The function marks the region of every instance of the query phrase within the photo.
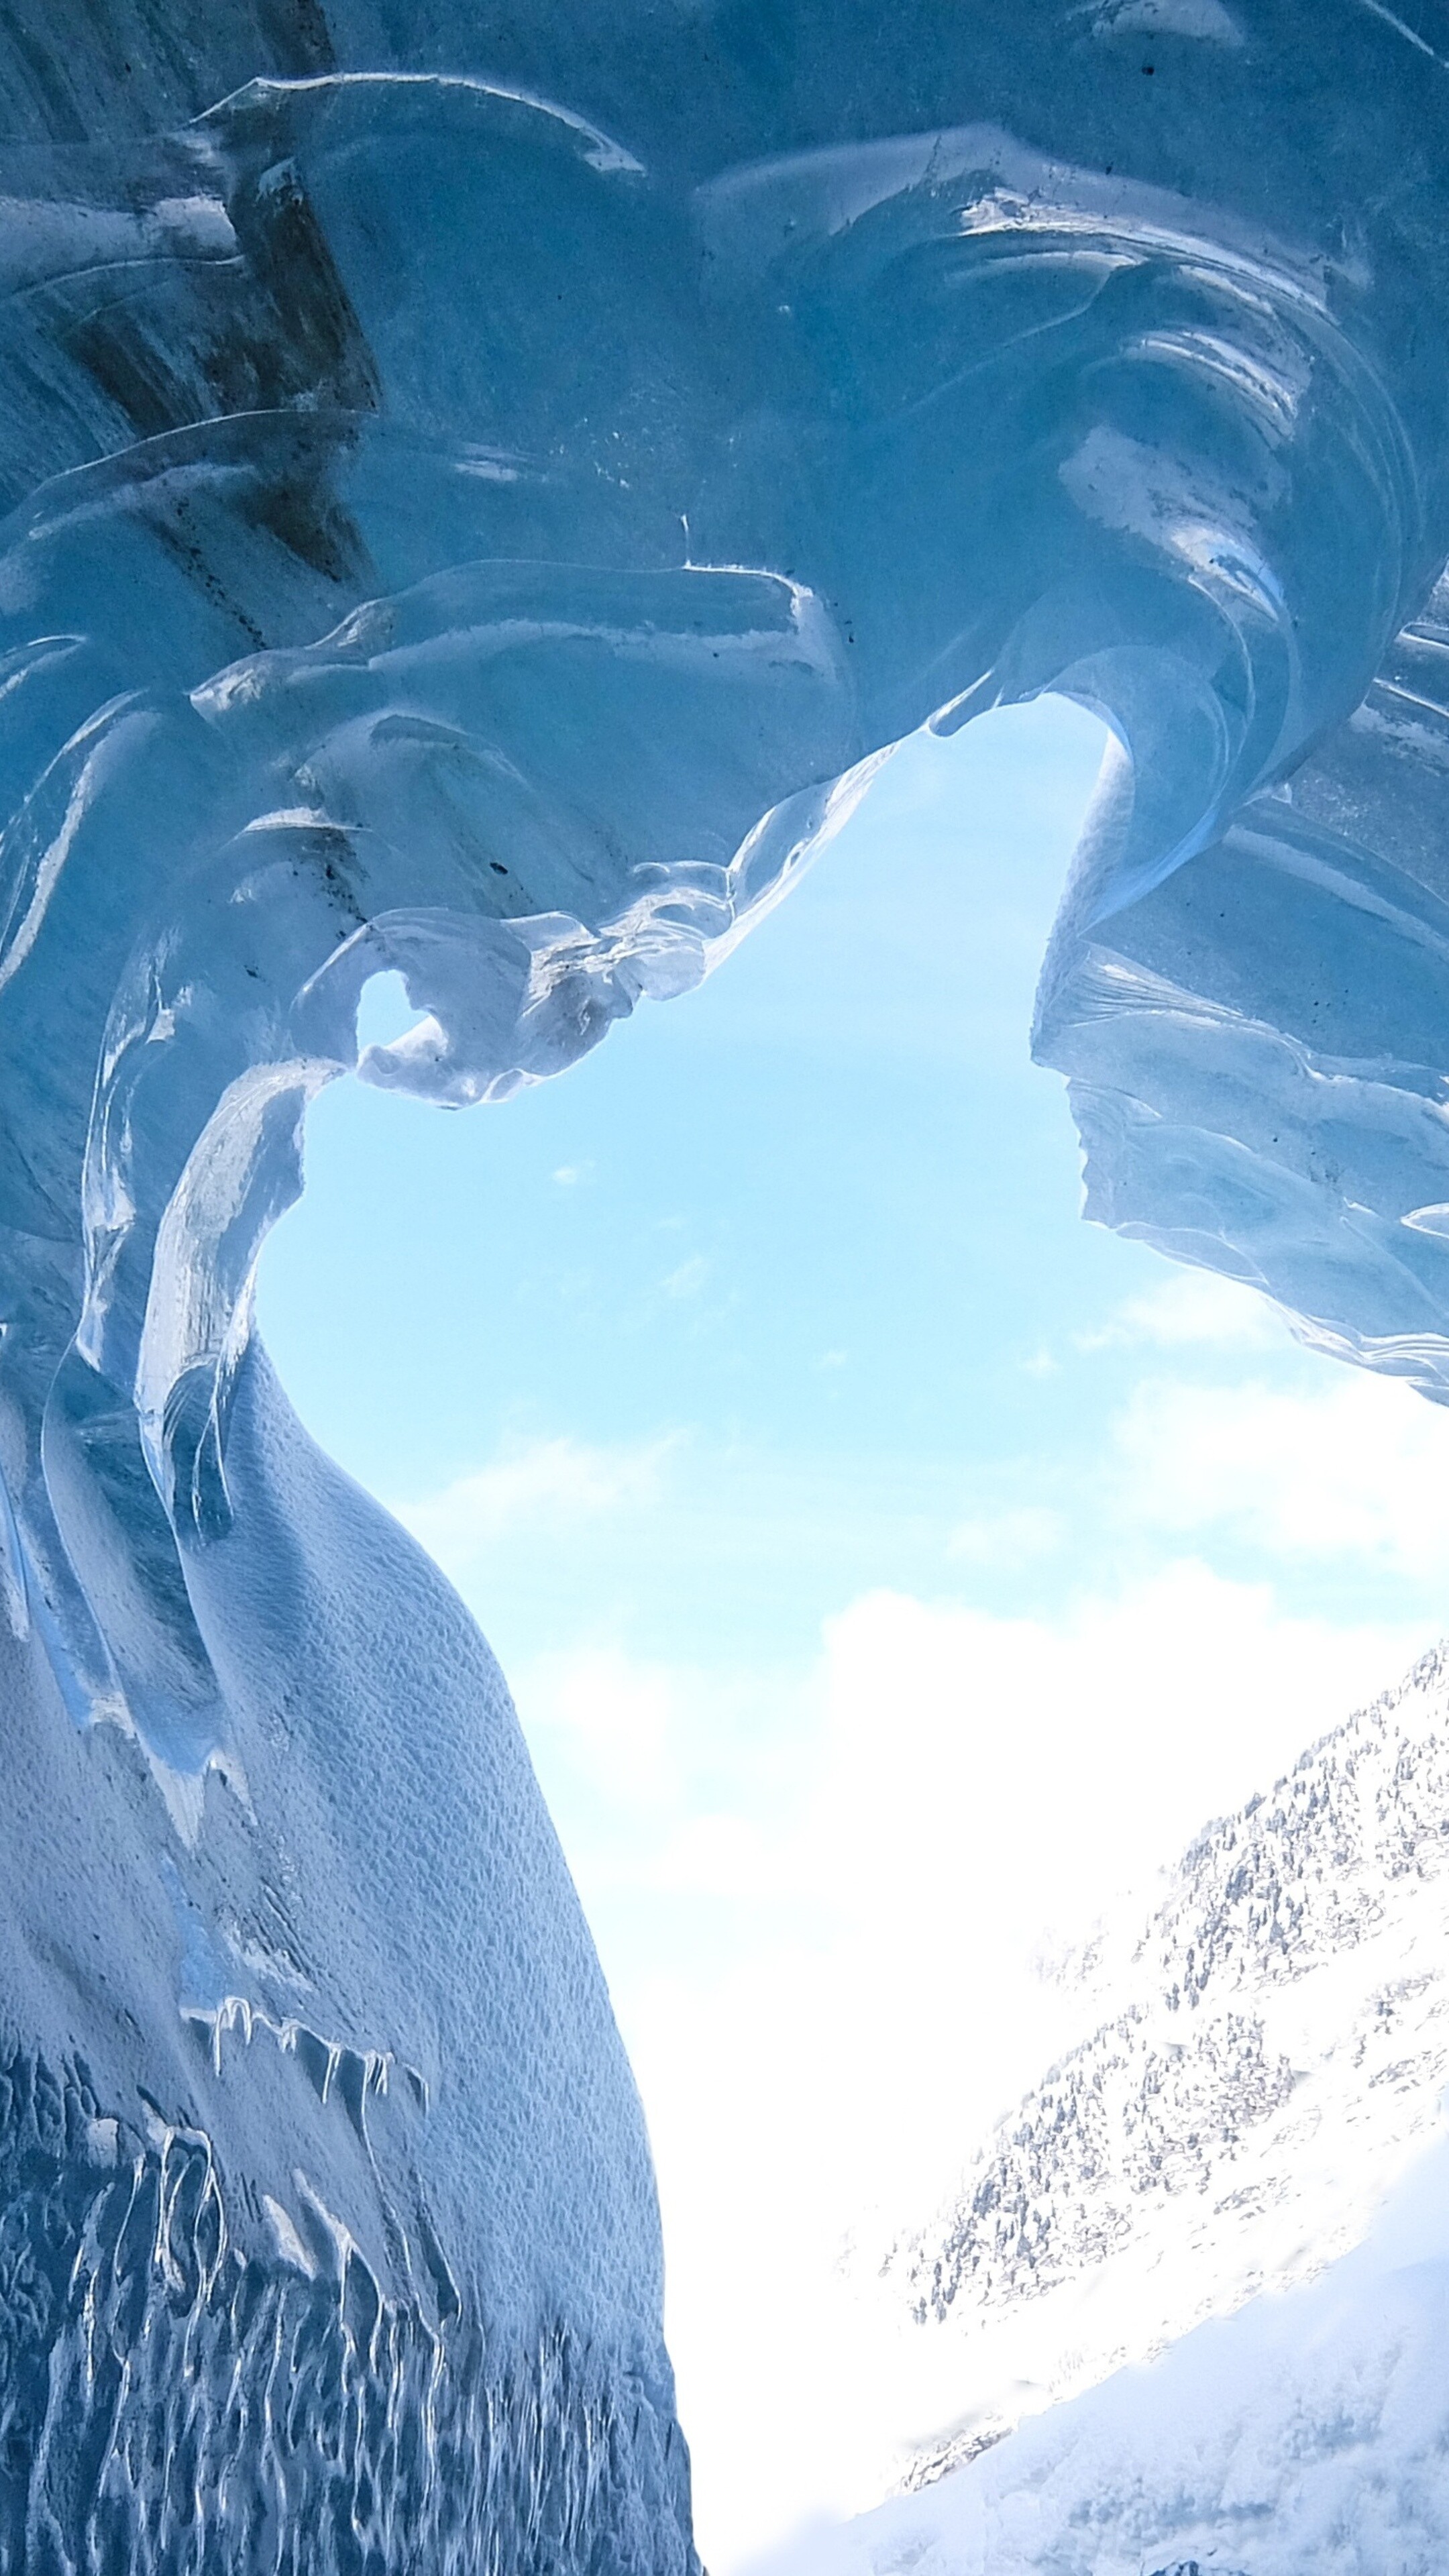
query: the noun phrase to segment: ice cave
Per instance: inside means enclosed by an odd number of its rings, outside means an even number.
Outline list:
[[[47,2576],[680,2576],[696,2571],[687,2452],[662,2333],[660,2232],[644,2122],[587,1929],[490,1650],[430,1559],[303,1432],[251,1326],[260,1247],[297,1192],[308,1103],[343,1074],[454,1106],[494,1103],[566,1070],[642,1002],[687,995],[828,850],[892,745],[1054,692],[1104,720],[1112,747],[1040,972],[1033,1051],[1068,1082],[1095,1219],[1263,1293],[1318,1350],[1449,1397],[1449,12],[1431,0],[715,0],[4,0],[0,8],[0,758],[3,824],[0,1439],[5,1924],[0,1967],[0,2570]],[[1393,2514],[1341,2480],[1294,2520],[1237,2509],[1213,2444],[1224,2378],[1192,2361],[1139,2413],[1108,2390],[1083,2440],[1040,2427],[991,2455],[990,2530],[862,2543],[852,2567],[1075,2576],[1425,2576],[1449,2555],[1441,2324],[1401,2328],[1400,2433],[1419,2463]],[[358,996],[379,972],[403,977],[416,1024],[358,1055]],[[1232,2381],[1277,2386],[1295,2360],[1255,2347]]]

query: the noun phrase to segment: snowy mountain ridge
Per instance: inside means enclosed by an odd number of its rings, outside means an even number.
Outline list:
[[[1366,2235],[1375,2210],[1434,2132],[1449,2071],[1449,1645],[1440,1645],[1397,1686],[1316,1742],[1274,1789],[1202,1831],[1182,1856],[1149,1920],[1130,1938],[1103,1936],[1076,1963],[1094,2027],[981,2143],[944,2208],[887,2252],[881,2278],[926,2332],[950,2338],[951,2383],[963,2400],[950,2424],[922,2446],[905,2483],[917,2488],[973,2457],[1043,2405],[1091,2386],[1125,2363],[1149,2360],[1206,2318],[1229,2316],[1258,2292],[1307,2282]]]

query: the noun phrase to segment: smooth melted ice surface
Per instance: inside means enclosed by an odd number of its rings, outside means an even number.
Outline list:
[[[687,990],[822,847],[891,742],[1051,688],[1105,713],[1119,742],[1045,962],[1036,1046],[1071,1077],[1095,1214],[1267,1288],[1320,1343],[1446,1391],[1448,894],[1438,826],[1449,733],[1445,71],[1438,7],[1330,0],[1309,31],[1287,0],[657,5],[609,11],[121,0],[110,10],[0,5],[0,1473],[8,1796],[0,2113],[0,2546],[26,2568],[687,2570],[688,2478],[659,2331],[659,2249],[646,2142],[599,1975],[496,1668],[442,1578],[304,1439],[250,1334],[251,1280],[265,1230],[294,1195],[306,1102],[353,1063],[362,984],[400,970],[420,1022],[361,1061],[363,1077],[464,1105],[561,1071],[640,1000]]]

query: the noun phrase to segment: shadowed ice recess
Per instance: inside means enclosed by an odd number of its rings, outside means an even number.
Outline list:
[[[1449,1397],[1449,220],[1449,19],[1436,0],[1026,0],[621,0],[609,11],[415,0],[0,0],[0,1575],[7,1804],[0,1984],[0,2568],[146,2575],[689,2576],[688,2472],[660,2330],[660,2253],[647,2143],[598,1969],[495,1664],[442,1575],[306,1440],[251,1334],[252,1277],[265,1232],[296,1194],[306,1103],[354,1062],[363,983],[399,970],[421,1022],[356,1065],[364,1079],[466,1105],[562,1071],[636,1005],[694,985],[821,850],[893,742],[1052,689],[1103,715],[1115,742],[1043,970],[1035,1048],[1070,1078],[1094,1216],[1267,1290],[1315,1343]]]

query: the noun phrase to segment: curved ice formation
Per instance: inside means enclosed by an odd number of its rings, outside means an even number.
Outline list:
[[[424,1022],[358,1070],[450,1103],[492,1099],[564,1067],[638,1001],[694,983],[820,846],[883,750],[909,730],[1055,687],[1106,713],[1119,746],[1044,969],[1037,1047],[1071,1075],[1099,1213],[1266,1287],[1323,1343],[1447,1389],[1449,891],[1437,833],[1449,739],[1448,25],[1432,0],[1061,0],[623,0],[606,12],[437,0],[0,0],[0,1242],[0,1657],[9,1744],[0,2027],[0,2562],[6,2569],[680,2575],[691,2568],[686,2466],[659,2329],[659,2252],[647,2147],[600,1978],[494,1665],[442,1578],[304,1439],[250,1332],[250,1282],[264,1231],[295,1192],[306,1102],[354,1061],[357,993],[379,967],[401,969]]]

